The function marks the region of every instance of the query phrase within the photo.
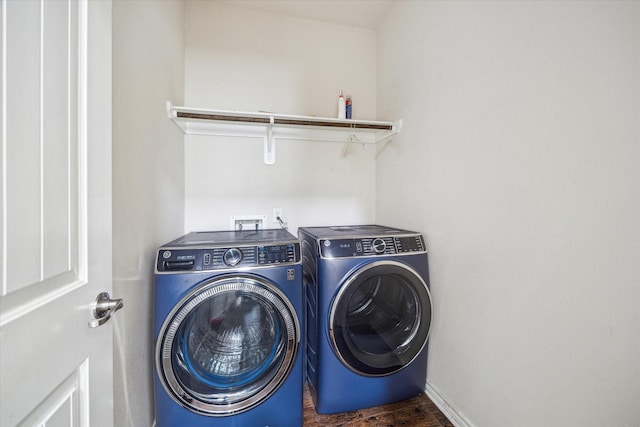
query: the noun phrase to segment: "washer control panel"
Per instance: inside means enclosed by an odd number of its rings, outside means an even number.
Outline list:
[[[426,252],[426,246],[422,235],[418,234],[407,236],[390,236],[378,237],[327,239],[320,239],[320,252],[322,257],[327,258],[337,258],[384,255],[404,255],[408,253],[422,253]]]
[[[288,243],[286,244],[277,244],[253,246],[226,247],[214,248],[195,248],[191,249],[185,248],[161,248],[158,253],[156,271],[160,273],[219,270],[234,268],[244,268],[277,265],[297,264],[301,262],[300,243]]]

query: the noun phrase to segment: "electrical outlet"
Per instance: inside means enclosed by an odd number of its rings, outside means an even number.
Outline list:
[[[259,230],[264,229],[265,224],[267,220],[267,215],[232,215],[230,218],[230,228],[235,231],[250,230]]]
[[[283,213],[282,212],[282,208],[273,208],[273,223],[279,223],[278,218],[280,218],[283,222],[284,220],[282,217]]]

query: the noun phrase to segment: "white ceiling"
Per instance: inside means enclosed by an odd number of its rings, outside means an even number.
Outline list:
[[[369,29],[376,29],[393,4],[395,0],[218,0],[224,3],[242,7],[246,7],[279,14],[318,20],[331,23],[346,25]]]

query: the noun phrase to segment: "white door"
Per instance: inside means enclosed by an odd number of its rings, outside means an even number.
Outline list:
[[[2,180],[0,254],[0,425],[6,427],[17,425],[60,426],[113,426],[112,320],[94,329],[87,324],[93,317],[92,303],[101,291],[111,292],[111,2],[105,1],[67,0],[2,0],[2,94],[1,127],[2,133],[1,168]]]

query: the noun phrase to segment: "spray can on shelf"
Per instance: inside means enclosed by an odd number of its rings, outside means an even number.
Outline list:
[[[342,91],[339,92],[338,105],[338,114],[337,118],[340,119],[345,119],[346,117],[346,109],[344,96]]]
[[[352,97],[349,95],[346,96],[345,107],[345,118],[348,119],[352,119]]]

